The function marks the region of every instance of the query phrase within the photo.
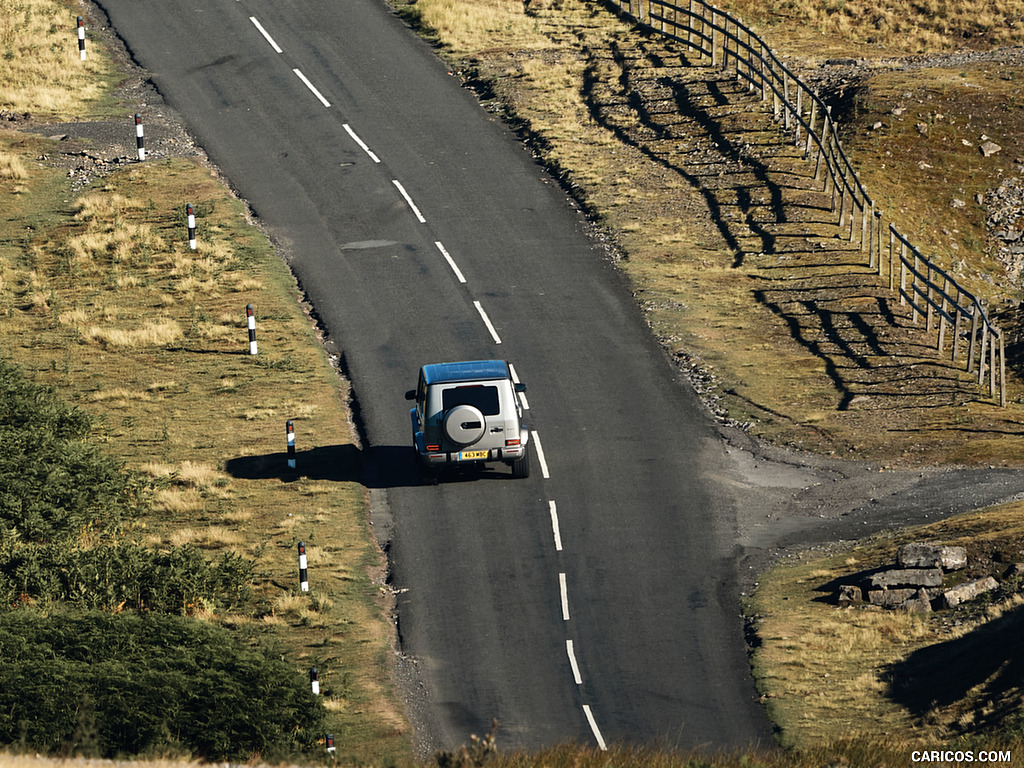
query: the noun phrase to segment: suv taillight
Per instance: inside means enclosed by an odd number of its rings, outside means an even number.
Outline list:
[[[521,439],[505,439],[505,447],[515,446],[519,446],[521,443]]]

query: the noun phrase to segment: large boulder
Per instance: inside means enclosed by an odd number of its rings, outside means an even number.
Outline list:
[[[893,569],[876,573],[869,578],[869,585],[874,588],[887,588],[907,586],[922,587],[936,587],[942,585],[943,571],[938,568],[906,568],[904,569]]]
[[[992,577],[990,576],[966,583],[945,591],[943,597],[946,607],[952,608],[964,602],[974,599],[983,594],[996,589],[999,583]]]
[[[883,589],[871,590],[867,591],[868,601],[870,604],[886,608],[894,608],[902,606],[906,601],[914,598],[918,593],[918,589],[914,588],[900,588],[896,589]]]
[[[956,546],[946,546],[917,542],[904,545],[900,549],[898,555],[898,564],[904,568],[941,568],[945,570],[958,570],[967,566],[966,550],[962,547]]]

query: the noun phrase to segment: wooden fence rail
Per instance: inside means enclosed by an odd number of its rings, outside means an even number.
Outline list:
[[[952,361],[957,361],[959,337],[967,333],[970,341],[966,369],[970,373],[977,371],[979,387],[988,376],[990,396],[995,398],[998,377],[1000,405],[1006,406],[1004,334],[991,322],[978,300],[920,252],[890,222],[887,255],[884,242],[885,215],[872,201],[838,139],[830,108],[801,81],[743,21],[702,0],[610,0],[619,10],[645,28],[693,48],[713,66],[734,70],[737,79],[745,83],[749,93],[758,93],[763,104],[771,100],[773,117],[815,166],[814,177],[830,195],[832,213],[838,212],[838,224],[867,256],[868,265],[883,276],[883,262],[888,255],[889,289],[896,291],[895,278],[899,264],[901,305],[910,304],[915,324],[924,316],[928,332],[937,326],[939,352],[943,350],[947,326],[953,325]],[[970,331],[962,326],[969,321]]]

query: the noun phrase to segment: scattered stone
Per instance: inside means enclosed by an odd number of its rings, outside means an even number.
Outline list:
[[[951,202],[951,207],[955,209],[964,208],[966,205],[965,201],[955,198]]]
[[[966,583],[954,588],[947,590],[943,593],[943,597],[946,607],[953,608],[962,603],[976,598],[981,595],[991,591],[997,588],[998,584],[994,578],[990,576]]]
[[[1024,563],[1015,563],[1010,569],[1008,574],[1009,578],[1019,578],[1024,577]]]
[[[916,123],[915,127],[918,133],[923,136],[928,136],[928,128],[927,124],[923,123]]]
[[[894,608],[902,606],[908,600],[913,598],[917,595],[918,590],[914,588],[902,588],[898,589],[887,589],[869,590],[867,594],[869,604],[890,608]]]
[[[932,606],[930,596],[926,589],[921,589],[914,597],[905,601],[900,607],[907,612],[916,613],[928,613],[932,612]]]
[[[943,571],[939,568],[910,568],[908,569],[894,569],[875,574],[869,580],[870,586],[877,588],[885,588],[909,586],[918,587],[936,587],[942,585]]]
[[[838,600],[839,604],[843,604],[858,603],[863,601],[863,591],[860,586],[849,584],[840,585]]]
[[[941,568],[945,570],[958,570],[967,566],[967,557],[965,548],[957,546],[947,546],[918,542],[904,544],[899,550],[897,559],[900,566],[904,568]]]
[[[987,158],[1001,151],[1002,147],[999,145],[991,141],[987,141],[979,147],[979,149],[982,155]]]

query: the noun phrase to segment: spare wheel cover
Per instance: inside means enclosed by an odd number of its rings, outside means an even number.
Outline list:
[[[482,412],[476,407],[469,405],[457,405],[446,414],[444,421],[445,433],[451,441],[461,446],[465,446],[474,443],[483,437],[485,430],[485,421]]]

